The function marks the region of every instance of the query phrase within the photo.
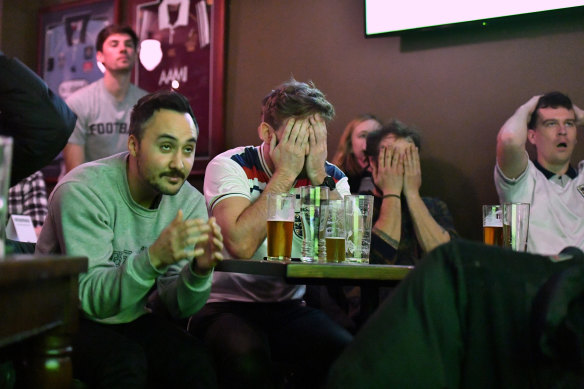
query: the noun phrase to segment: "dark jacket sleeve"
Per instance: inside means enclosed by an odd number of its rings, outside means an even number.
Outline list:
[[[11,177],[11,186],[50,163],[65,146],[74,128],[76,121],[76,115],[69,109],[64,101],[50,90],[44,81],[17,59],[7,57],[0,51],[0,135],[13,137],[13,155]]]

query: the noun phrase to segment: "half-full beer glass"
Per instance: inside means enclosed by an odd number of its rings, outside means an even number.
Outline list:
[[[503,230],[502,207],[499,205],[483,205],[483,242],[488,245],[503,246]]]
[[[267,200],[267,258],[274,260],[289,260],[291,257],[293,233],[295,202],[295,195],[287,193],[276,193],[278,194],[269,193]]]
[[[344,200],[338,199],[340,200],[329,200],[327,205],[325,230],[326,254],[326,258],[327,262],[345,262],[345,223]]]

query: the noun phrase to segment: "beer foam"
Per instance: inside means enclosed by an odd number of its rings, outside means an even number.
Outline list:
[[[496,213],[488,215],[483,219],[483,226],[486,227],[502,227],[502,217],[501,212],[496,212]]]

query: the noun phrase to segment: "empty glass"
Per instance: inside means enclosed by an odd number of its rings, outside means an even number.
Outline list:
[[[10,186],[10,178],[12,158],[12,148],[13,142],[11,137],[6,137],[0,136],[0,258],[5,257],[5,244],[6,228],[7,202],[8,190]]]
[[[324,235],[324,219],[325,206],[328,200],[329,191],[329,187],[311,186],[300,187],[300,214],[302,222],[303,243],[301,260],[304,262],[316,262],[320,259],[324,260],[326,257],[326,249]],[[321,227],[321,218],[323,222]]]
[[[523,252],[527,250],[530,204],[528,203],[505,203],[503,206],[503,235],[504,247],[510,248],[514,250]]]
[[[344,199],[345,212],[346,260],[350,262],[367,263],[369,262],[373,208],[374,197],[370,195],[346,195]]]

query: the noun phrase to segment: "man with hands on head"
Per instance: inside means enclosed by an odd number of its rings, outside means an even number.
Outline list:
[[[200,342],[177,327],[163,315],[152,314],[154,302],[174,318],[185,318],[198,311],[205,303],[209,295],[214,265],[222,259],[223,246],[221,230],[214,218],[209,219],[203,196],[186,181],[194,161],[198,130],[192,110],[185,97],[173,91],[161,91],[141,98],[132,111],[128,151],[88,163],[69,173],[56,186],[49,201],[49,213],[37,245],[37,253],[57,253],[87,257],[89,261],[88,271],[79,277],[79,292],[82,314],[79,331],[74,340],[73,366],[74,376],[94,387],[144,387],[146,382],[171,387],[215,388],[216,379],[211,360]]]
[[[330,187],[330,198],[340,198],[350,192],[347,179],[338,168],[327,162],[326,123],[334,116],[334,108],[314,85],[300,82],[292,79],[269,93],[262,101],[262,116],[258,131],[263,143],[259,146],[238,147],[215,157],[208,165],[205,176],[204,191],[208,206],[223,232],[228,257],[239,259],[263,259],[267,253],[266,237],[267,193],[295,192],[295,188],[308,185],[325,185]],[[323,380],[331,363],[351,339],[351,335],[319,310],[306,306],[303,300],[305,286],[286,284],[281,278],[217,272],[214,276],[212,291],[208,303],[200,312],[191,318],[190,332],[202,335],[215,356],[221,387],[256,388],[276,387],[282,383],[281,377],[274,368],[277,363],[296,369],[293,378],[298,386],[304,388],[317,387]],[[296,220],[291,257],[300,257],[302,243],[300,221]]]
[[[371,132],[367,135],[367,147],[365,152],[368,156],[373,180],[375,187],[373,192],[367,192],[375,196],[370,263],[385,263],[403,265],[416,265],[425,253],[446,242],[456,235],[451,215],[445,203],[436,198],[421,197],[419,191],[422,183],[419,153],[420,143],[420,136],[414,129],[394,120],[379,129]]]
[[[494,180],[501,203],[508,202],[521,202],[530,204],[530,212],[527,251],[542,254],[556,254],[566,247],[574,246],[584,250],[584,161],[580,161],[577,170],[569,164],[577,142],[577,125],[583,123],[584,112],[573,104],[569,97],[559,92],[551,92],[541,96],[535,96],[521,106],[516,111],[502,126],[497,136],[497,162],[494,173]],[[536,148],[536,159],[530,160],[525,147],[528,142]]]

